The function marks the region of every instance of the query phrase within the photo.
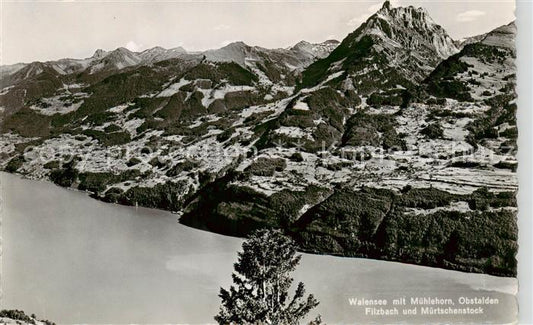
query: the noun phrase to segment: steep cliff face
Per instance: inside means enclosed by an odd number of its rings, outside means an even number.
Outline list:
[[[427,11],[423,8],[405,7],[391,8],[387,1],[376,14],[369,18],[355,39],[357,42],[366,35],[373,35],[377,41],[379,40],[381,44],[376,45],[388,50],[410,51],[412,56],[422,62],[433,65],[440,60],[444,59],[458,52],[453,40],[442,27],[434,22]]]
[[[328,75],[342,70],[353,85],[367,85],[367,93],[376,89],[376,82],[382,85],[380,89],[393,88],[397,85],[408,86],[421,81],[444,59],[459,51],[454,41],[441,26],[436,24],[424,8],[405,7],[393,8],[386,1],[382,8],[373,15],[356,30],[345,38],[336,50],[332,52],[330,56],[311,65],[304,73],[302,81],[304,86],[312,86],[325,79]]]

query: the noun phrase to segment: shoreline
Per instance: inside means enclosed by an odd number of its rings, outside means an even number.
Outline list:
[[[320,251],[299,247],[298,250],[300,253],[315,256],[325,256],[358,259],[388,262],[414,266],[458,272],[466,274],[476,274],[499,278],[517,279],[517,276],[496,275],[482,272],[470,272],[463,269],[446,268],[442,267],[407,262],[396,259],[386,258],[378,258],[371,256],[349,255],[326,253],[321,253]],[[19,173],[11,173],[4,171],[0,171],[0,177],[3,175],[8,175],[16,177],[22,180],[31,181],[37,181],[43,184],[52,185],[58,188],[67,190],[82,194],[87,197],[105,204],[110,204],[127,208],[142,209],[164,212],[174,216],[178,214],[183,215],[183,210],[178,212],[165,210],[164,209],[142,206],[141,205],[137,206],[115,202],[109,202],[101,199],[92,192],[71,187],[64,187],[59,185],[48,179],[42,178],[31,178]],[[245,237],[228,234],[225,234],[207,229],[188,225],[180,221],[180,218],[175,218],[178,224],[192,229],[222,236],[244,240]]]

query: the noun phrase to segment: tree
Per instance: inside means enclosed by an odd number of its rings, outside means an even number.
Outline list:
[[[238,253],[238,261],[234,265],[235,271],[232,275],[234,285],[228,290],[221,288],[219,296],[222,300],[220,311],[214,318],[220,324],[262,324],[285,325],[297,324],[319,303],[311,293],[304,299],[305,293],[304,283],[299,282],[293,297],[289,300],[289,290],[293,280],[289,274],[296,268],[302,255],[296,255],[296,247],[293,241],[278,230],[257,230],[243,244],[243,251]]]

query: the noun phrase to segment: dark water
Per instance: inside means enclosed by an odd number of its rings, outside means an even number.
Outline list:
[[[2,308],[16,308],[59,323],[212,323],[219,306],[218,289],[230,285],[232,268],[242,240],[197,230],[178,224],[176,215],[162,211],[106,204],[92,199],[83,193],[68,190],[43,182],[26,180],[1,172],[2,198]],[[400,297],[427,296],[446,298],[470,297],[488,295],[499,299],[499,305],[485,306],[483,315],[461,319],[469,322],[481,322],[508,323],[514,321],[517,309],[514,297],[517,285],[515,279],[503,278],[380,261],[305,254],[294,276],[296,281],[302,281],[321,303],[313,314],[320,313],[326,323],[389,323],[396,318],[364,316],[364,308],[350,306],[348,299],[354,297],[371,299],[378,298],[392,299]],[[444,321],[441,316],[399,316],[406,323],[423,323]],[[449,318],[455,322],[461,318]]]

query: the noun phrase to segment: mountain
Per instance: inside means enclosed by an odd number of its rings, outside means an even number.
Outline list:
[[[363,93],[373,92],[379,83],[380,90],[396,88],[398,86],[409,87],[425,78],[439,62],[458,51],[453,41],[443,28],[434,22],[425,9],[410,6],[406,8],[392,8],[387,0],[381,9],[373,15],[356,30],[345,38],[342,42],[327,58],[317,61],[304,72],[302,79],[302,86],[312,86],[323,80],[328,76],[338,72],[342,74],[340,78],[356,85],[364,85],[356,87]]]
[[[244,67],[251,62],[260,62],[264,63],[266,59],[274,63],[278,63],[288,70],[303,69],[318,58],[323,58],[333,51],[340,42],[333,40],[329,40],[322,43],[314,44],[302,41],[287,49],[267,49],[255,46],[249,46],[242,42],[234,42],[220,49],[214,50],[209,50],[202,53],[208,61],[217,62],[234,62]]]
[[[487,34],[480,34],[482,35],[477,35],[460,39],[455,41],[455,44],[458,49],[462,49],[466,45],[478,42],[483,39],[486,35]]]
[[[169,49],[165,49],[161,47],[153,47],[155,48],[148,49],[139,53],[139,57],[143,63],[153,63],[162,61],[179,57],[187,53],[187,52],[184,48],[180,47]]]
[[[301,53],[302,56],[306,56],[315,60],[317,58],[321,59],[326,57],[338,46],[340,42],[335,40],[327,40],[326,42],[315,44],[304,41],[301,41],[289,48],[289,51],[296,53]]]
[[[90,59],[77,60],[68,59],[7,68],[6,86],[0,92],[0,167],[7,171],[89,192],[93,197],[108,202],[176,211],[180,222],[201,229],[243,237],[256,228],[279,227],[296,240],[301,250],[315,253],[378,258],[495,275],[514,276],[516,271],[516,130],[514,24],[503,26],[457,47],[456,42],[419,7],[392,8],[388,2],[344,40],[313,44],[302,41],[286,49],[268,49],[236,42],[219,49],[196,53],[156,48],[138,53],[122,49],[96,52]]]
[[[103,70],[112,70],[116,71],[124,68],[141,64],[148,64],[179,57],[187,52],[182,48],[176,48],[168,50],[160,47],[156,47],[140,52],[134,52],[122,47],[108,52],[98,48],[91,57],[83,59],[62,59],[55,61],[39,62],[35,62],[27,64],[23,63],[7,66],[2,66],[1,84],[3,88],[17,82],[10,77],[15,73],[23,69],[33,69],[33,74],[25,74],[25,78],[34,76],[43,70],[31,68],[37,65],[46,66],[55,70],[57,74],[64,75],[78,73],[88,69],[91,74]]]
[[[7,87],[22,79],[10,76],[25,68],[19,75],[23,75],[23,79],[27,79],[41,73],[44,65],[53,69],[59,74],[63,75],[81,72],[89,67],[89,73],[94,73],[103,70],[120,70],[128,67],[140,65],[147,65],[184,56],[189,52],[181,47],[166,49],[158,46],[139,52],[134,52],[122,47],[112,51],[96,50],[92,57],[81,59],[62,59],[55,61],[24,63],[0,66],[1,86]],[[340,42],[333,40],[329,40],[323,43],[313,44],[303,41],[288,49],[267,49],[259,47],[252,47],[240,42],[232,43],[220,49],[194,53],[190,54],[204,55],[208,61],[217,62],[235,62],[245,67],[245,60],[263,60],[266,56],[273,60],[281,60],[285,66],[291,70],[304,68],[316,59],[326,57]]]
[[[230,44],[220,49],[189,53],[181,47],[170,49],[156,47],[140,52],[132,52],[125,48],[119,48],[110,52],[99,49],[90,57],[85,59],[62,59],[55,61],[24,63],[0,67],[0,87],[2,91],[0,95],[5,111],[9,113],[17,111],[27,103],[34,101],[41,97],[46,97],[64,88],[72,87],[77,88],[89,86],[123,70],[144,66],[151,66],[160,62],[172,60],[179,65],[180,61],[199,60],[203,58],[206,62],[221,63],[236,63],[246,69],[251,69],[255,75],[259,76],[264,87],[272,87],[273,82],[280,85],[273,95],[278,91],[284,91],[295,84],[295,75],[300,73],[306,67],[317,59],[328,55],[338,45],[337,41],[330,40],[323,43],[317,44],[302,42],[288,49],[267,49],[259,47],[252,47],[240,42]]]
[[[102,50],[97,50],[93,56],[91,57],[90,68],[91,73],[107,69],[116,70],[120,70],[127,67],[141,65],[147,65],[162,61],[181,57],[187,54],[186,50],[180,47],[169,49],[165,49],[161,47],[156,47],[140,52],[132,52],[125,48],[122,47],[110,52],[106,52]]]
[[[480,40],[465,45],[461,51],[442,62],[427,78],[424,83],[428,89],[429,93],[438,97],[444,97],[470,100],[488,98],[498,94],[504,94],[514,88],[513,84],[515,79],[515,64],[516,52],[514,42],[516,34],[516,27],[514,22],[498,28],[477,38]]]
[[[488,33],[481,41],[482,44],[501,48],[507,48],[515,51],[515,39],[517,31],[515,21],[507,25],[502,26]]]
[[[141,59],[137,54],[132,52],[125,48],[122,47],[108,53],[101,58],[93,57],[93,60],[90,65],[90,72],[93,73],[101,70],[108,69],[118,70],[122,69],[126,67],[133,66],[137,65],[141,63]]]

